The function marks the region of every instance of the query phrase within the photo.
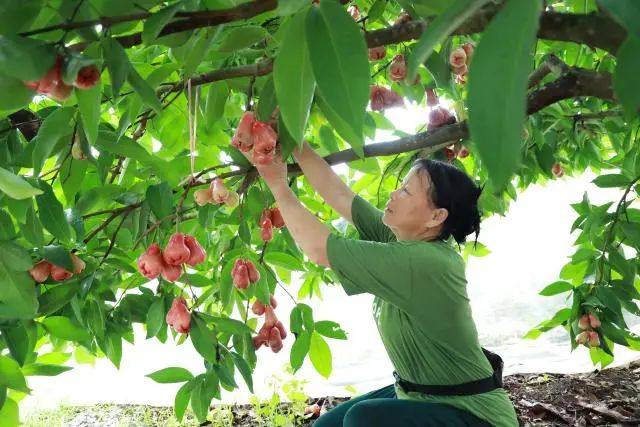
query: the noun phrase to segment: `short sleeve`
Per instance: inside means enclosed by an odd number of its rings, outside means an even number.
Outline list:
[[[370,241],[383,242],[395,241],[395,237],[390,229],[382,222],[383,212],[375,207],[357,194],[353,199],[351,209],[353,223],[360,235],[361,239]]]
[[[424,311],[425,306],[448,304],[460,289],[455,289],[458,283],[466,283],[464,277],[464,265],[457,264],[448,250],[442,247],[442,243],[407,241],[385,243],[348,239],[332,234],[327,239],[327,253],[330,266],[334,272],[348,295],[369,293],[395,305],[409,313],[419,313]]]

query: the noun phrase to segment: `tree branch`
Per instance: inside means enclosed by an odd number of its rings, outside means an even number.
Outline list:
[[[550,105],[562,100],[582,96],[592,96],[606,100],[613,101],[613,92],[611,86],[611,75],[607,73],[599,73],[594,71],[578,68],[571,68],[558,79],[549,83],[528,96],[527,105],[527,114],[531,115]],[[434,150],[456,142],[469,136],[468,128],[466,121],[449,125],[395,140],[367,145],[364,146],[364,158],[400,154],[421,149],[430,148]],[[360,159],[352,148],[328,155],[324,159],[330,165],[346,163]],[[246,174],[250,171],[255,171],[255,168],[240,168],[236,170],[218,175],[219,178],[227,178]],[[288,164],[288,173],[292,175],[300,175],[302,172],[298,164]],[[206,186],[210,180],[197,184]]]
[[[541,13],[538,38],[560,41],[573,42],[603,49],[615,54],[626,37],[624,29],[607,16],[596,14],[581,15],[551,12]],[[214,26],[224,23],[251,18],[265,12],[274,10],[277,6],[277,0],[258,0],[225,10],[211,11],[181,12],[175,15],[180,19],[170,23],[163,28],[159,36],[167,35],[199,28]],[[412,21],[400,25],[364,33],[368,47],[392,44],[419,38],[429,24],[427,21]],[[453,32],[457,35],[467,35],[482,32],[502,5],[491,4],[486,6]],[[56,29],[71,26],[78,28],[83,26],[106,25],[133,20],[145,19],[152,14],[143,13],[121,17],[112,17],[96,20],[57,25]],[[141,32],[115,38],[125,49],[142,43]],[[45,29],[35,30],[21,35],[29,35],[54,29],[53,26]],[[70,47],[75,50],[81,50],[87,46],[85,42]]]

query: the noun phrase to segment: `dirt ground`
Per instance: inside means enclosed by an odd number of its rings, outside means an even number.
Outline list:
[[[556,426],[563,425],[580,426],[627,425],[640,426],[640,359],[624,366],[580,374],[516,374],[505,377],[505,385],[516,408],[521,426]],[[72,407],[62,408],[53,414],[41,414],[23,423],[27,427],[51,427],[56,426],[75,427],[172,426],[199,426],[192,414],[188,411],[181,425],[173,416],[173,408],[130,405],[95,405],[88,407]],[[294,407],[288,403],[268,404],[260,407],[255,405],[213,405],[209,415],[210,421],[201,425],[221,427],[232,426],[312,426],[318,414],[303,414],[304,404]],[[329,396],[309,399],[308,405],[318,404],[321,414],[349,398]]]

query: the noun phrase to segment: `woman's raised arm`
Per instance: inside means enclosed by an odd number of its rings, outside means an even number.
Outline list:
[[[351,212],[352,201],[356,194],[347,186],[324,159],[314,152],[312,148],[305,142],[302,150],[295,149],[293,153],[310,184],[323,199],[344,218],[351,223],[353,223]]]

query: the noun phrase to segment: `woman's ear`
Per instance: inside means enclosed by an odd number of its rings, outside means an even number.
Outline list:
[[[448,217],[448,210],[445,208],[435,208],[430,216],[430,218],[427,224],[430,227],[436,227],[444,223]]]

